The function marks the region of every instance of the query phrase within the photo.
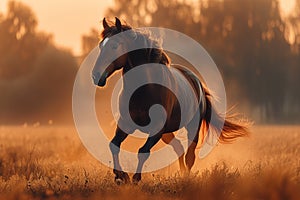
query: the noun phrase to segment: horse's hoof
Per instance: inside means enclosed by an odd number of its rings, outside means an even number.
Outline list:
[[[141,180],[141,173],[138,173],[134,174],[133,178],[133,182],[134,184],[138,184]]]
[[[124,182],[120,179],[115,177],[115,183],[118,185],[122,185]]]
[[[123,183],[127,184],[128,182],[129,184],[130,180],[129,175],[125,172],[117,170],[114,170],[115,178],[115,182],[119,185],[121,185]]]

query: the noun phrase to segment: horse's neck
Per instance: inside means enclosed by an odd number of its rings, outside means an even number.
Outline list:
[[[130,87],[133,83],[134,85],[134,80],[132,80],[129,78],[124,77],[125,74],[132,70],[136,67],[138,67],[144,64],[150,63],[149,62],[149,60],[145,57],[147,56],[135,55],[129,55],[126,63],[124,67],[123,68],[123,73],[122,71],[123,79],[123,83],[124,87],[126,86]],[[143,73],[138,75],[145,77],[146,77],[146,70],[142,72],[140,70],[139,73]]]
[[[123,74],[122,72],[123,80],[123,89],[126,90],[126,89],[135,87],[136,84],[139,84],[139,82],[146,82],[150,80],[151,79],[151,75],[149,78],[149,72],[148,74],[147,66],[144,67],[146,68],[136,68],[134,67],[138,67],[146,63],[141,63],[141,64],[133,66],[130,65],[123,68]],[[143,70],[140,70],[141,69]]]
[[[149,65],[145,65],[140,68],[140,67],[136,68],[132,68],[125,73],[124,72],[125,70],[123,69],[123,75],[122,73],[123,79],[123,89],[125,90],[129,89],[130,91],[134,88],[144,85],[151,83],[160,83],[166,86],[167,87],[172,85],[172,86],[176,87],[176,85],[174,81],[174,77],[172,75],[172,71],[171,73],[170,68],[164,65],[160,64],[161,67],[153,65],[152,66],[149,62]]]
[[[129,53],[128,56],[127,61],[124,68],[123,73],[125,73],[129,71],[135,67],[148,63],[150,63],[150,61],[146,54],[139,52],[142,50],[136,50],[135,53]]]
[[[136,84],[136,79],[140,79],[144,78],[145,81],[151,81],[154,77],[158,75],[159,74],[152,74],[154,73],[150,65],[154,63],[158,63],[156,64],[162,63],[162,57],[154,57],[148,52],[152,50],[150,49],[146,50],[144,49],[142,50],[137,50],[133,52],[128,54],[128,58],[126,63],[123,69],[123,85],[125,90],[127,86],[128,87],[131,87]],[[137,74],[134,79],[124,77],[125,74],[132,70],[136,67],[138,67],[145,64],[150,64],[147,66],[143,66],[146,67],[142,70],[139,70],[138,76]],[[166,66],[165,65],[166,69],[164,69],[168,71],[168,67]],[[163,71],[162,70],[160,74],[161,76],[164,70]]]

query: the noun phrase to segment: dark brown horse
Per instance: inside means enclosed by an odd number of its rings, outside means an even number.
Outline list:
[[[199,114],[198,117],[187,118],[182,124],[180,103],[172,91],[158,84],[147,84],[137,89],[130,98],[129,106],[130,114],[130,118],[141,127],[146,126],[150,123],[149,109],[154,105],[158,104],[164,107],[166,114],[166,121],[158,133],[152,134],[150,129],[148,132],[149,136],[146,142],[139,150],[137,170],[133,177],[133,182],[137,182],[141,180],[142,169],[145,162],[149,158],[151,148],[161,139],[167,144],[171,144],[179,158],[180,167],[183,171],[186,165],[188,171],[190,171],[195,162],[195,151],[198,141],[200,129],[202,134],[202,139],[207,136],[209,127],[213,127],[215,131],[220,133],[219,141],[225,143],[231,142],[236,138],[248,135],[247,124],[235,121],[226,117],[225,121],[215,110],[211,103],[212,97],[209,92],[196,75],[184,67],[177,65],[171,65],[170,59],[160,46],[158,42],[153,39],[147,34],[133,29],[128,25],[124,25],[117,17],[115,23],[107,22],[104,17],[103,24],[102,40],[99,45],[101,51],[93,70],[92,74],[93,80],[96,85],[101,87],[105,85],[108,78],[116,71],[122,69],[123,77],[130,71],[141,65],[152,63],[162,65],[161,73],[149,73],[145,77],[150,80],[154,76],[163,74],[162,77],[168,77],[168,82],[178,90],[185,90],[186,85],[182,85],[182,81],[178,80],[183,78],[185,82],[192,89],[195,95],[195,99],[187,99],[191,102],[197,102]],[[136,128],[128,126],[126,130],[120,128],[121,123],[126,125],[128,116],[123,116],[121,111],[121,116],[116,129],[115,135],[110,144],[110,148],[113,156],[115,180],[119,179],[126,183],[130,180],[128,174],[122,170],[119,161],[120,144],[127,138],[128,134],[132,134]],[[179,140],[175,138],[173,133],[184,126],[188,133],[188,147],[184,160],[184,150]],[[141,42],[147,43],[152,42],[152,48],[139,49],[128,52],[126,51],[132,43]],[[122,104],[123,99],[134,80],[129,80],[124,78],[122,92],[120,96],[120,104]],[[115,40],[113,36],[126,31],[131,33]],[[116,59],[110,60],[111,55],[117,55]],[[218,116],[216,120],[211,120],[212,115]],[[196,128],[191,124],[195,124],[195,119],[197,124]],[[155,121],[159,123],[160,119]]]

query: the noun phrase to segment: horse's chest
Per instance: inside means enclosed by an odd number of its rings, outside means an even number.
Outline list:
[[[128,94],[125,89],[122,93],[121,93],[119,101],[120,103],[119,107],[121,116],[126,117],[126,114],[130,114],[131,119],[141,126],[141,125],[145,125],[149,123],[150,122],[149,113],[150,108],[154,105],[158,104],[163,106],[167,105],[165,100],[167,92],[164,88],[158,85],[146,85],[148,86],[141,87],[138,89],[132,94]]]

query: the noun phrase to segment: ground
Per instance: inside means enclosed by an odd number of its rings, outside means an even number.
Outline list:
[[[54,199],[121,199],[168,199],[300,199],[300,126],[254,126],[251,130],[252,134],[250,138],[244,138],[237,141],[233,144],[218,145],[209,156],[203,159],[198,158],[192,173],[188,176],[179,174],[177,163],[159,171],[145,174],[141,183],[137,185],[130,184],[126,185],[115,185],[112,170],[102,165],[87,152],[81,143],[74,127],[40,126],[32,126],[6,126],[0,127],[0,199],[39,199],[43,198]]]

